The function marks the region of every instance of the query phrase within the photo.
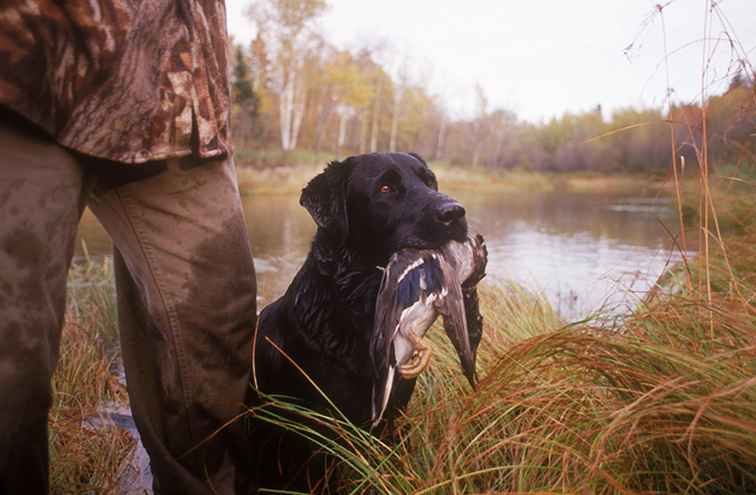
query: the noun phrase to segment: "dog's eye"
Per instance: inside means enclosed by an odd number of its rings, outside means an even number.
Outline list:
[[[378,189],[380,193],[390,193],[395,191],[395,190],[391,185],[387,184],[381,184]]]

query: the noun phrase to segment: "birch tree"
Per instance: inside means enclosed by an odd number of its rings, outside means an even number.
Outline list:
[[[305,67],[308,55],[318,45],[320,38],[315,31],[316,21],[327,8],[326,0],[257,0],[247,11],[248,17],[257,25],[258,33],[267,37],[265,43],[272,57],[270,80],[272,86],[278,97],[279,128],[281,148],[285,151],[293,150],[296,145],[307,102],[307,81]]]
[[[472,164],[475,168],[479,163],[480,157],[487,130],[485,121],[488,111],[488,99],[482,86],[476,82],[475,89],[476,113],[476,117],[473,124],[473,159]]]
[[[409,84],[409,78],[407,61],[405,58],[399,67],[397,81],[395,86],[394,95],[390,140],[389,150],[393,152],[397,150],[397,138],[402,107],[401,105],[404,94]]]

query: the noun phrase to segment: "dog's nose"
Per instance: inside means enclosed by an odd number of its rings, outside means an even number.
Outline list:
[[[443,223],[448,224],[465,216],[465,211],[464,207],[460,204],[456,202],[450,202],[444,204],[439,207],[437,214],[438,220]]]

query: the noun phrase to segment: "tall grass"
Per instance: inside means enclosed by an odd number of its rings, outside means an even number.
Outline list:
[[[398,431],[398,442],[388,443],[339,416],[334,418],[293,406],[277,398],[251,413],[259,420],[268,421],[305,436],[339,460],[340,484],[324,491],[387,493],[563,492],[596,493],[756,493],[756,199],[756,184],[746,178],[709,175],[705,150],[699,155],[700,175],[696,182],[681,184],[681,174],[675,174],[675,192],[683,224],[699,232],[699,244],[706,247],[698,260],[685,259],[659,280],[659,287],[612,333],[592,326],[590,321],[566,327],[543,299],[515,286],[483,290],[481,303],[487,323],[479,353],[480,382],[476,391],[469,390],[459,374],[456,353],[443,341],[436,341],[433,365],[419,380],[419,385]]]
[[[74,264],[69,276],[69,305],[63,330],[60,358],[52,381],[53,403],[49,416],[50,474],[50,490],[52,494],[63,495],[89,493],[111,493],[117,491],[120,476],[134,447],[134,440],[126,430],[116,427],[104,417],[95,422],[91,420],[100,416],[103,405],[112,403],[126,405],[128,401],[125,390],[118,378],[118,371],[115,365],[117,358],[115,303],[111,263],[107,259],[95,260],[87,258]]]
[[[621,493],[650,492],[675,493],[756,493],[756,308],[753,303],[756,249],[753,237],[731,238],[730,253],[738,262],[734,268],[742,298],[724,281],[731,277],[718,251],[711,251],[712,297],[698,291],[698,280],[705,272],[691,272],[693,292],[681,286],[674,294],[660,292],[629,317],[619,331],[609,332],[584,324],[566,327],[542,299],[519,288],[484,289],[482,304],[487,325],[479,353],[480,382],[476,391],[469,390],[459,372],[456,354],[443,340],[435,343],[433,366],[422,378],[401,425],[398,444],[388,444],[342,419],[336,420],[297,409],[298,413],[330,433],[322,436],[322,431],[282,418],[292,407],[274,399],[265,411],[255,411],[259,419],[275,421],[313,439],[340,459],[342,490],[357,493],[437,493],[520,492]],[[756,218],[756,204],[751,203],[751,211]]]
[[[481,305],[487,323],[479,357],[480,384],[473,392],[460,374],[456,355],[438,328],[431,331],[435,351],[431,369],[422,376],[405,418],[400,421],[397,443],[387,443],[343,419],[296,408],[276,398],[253,414],[309,437],[339,458],[340,483],[330,491],[393,493],[556,492],[607,493],[655,492],[706,493],[749,493],[756,490],[756,324],[753,293],[756,286],[756,232],[751,221],[725,232],[738,290],[733,290],[731,273],[716,249],[712,250],[712,304],[697,291],[699,277],[706,276],[691,262],[692,291],[683,285],[647,300],[618,332],[608,333],[585,324],[566,326],[544,298],[514,285],[481,288]],[[119,474],[132,446],[130,436],[114,427],[96,431],[83,423],[103,401],[120,400],[122,391],[111,371],[111,345],[115,324],[111,281],[109,264],[90,261],[74,268],[71,283],[73,291],[59,369],[55,379],[56,402],[51,417],[52,493],[106,492],[115,489]],[[749,191],[725,189],[736,205]],[[713,335],[709,327],[708,312],[716,315]],[[721,194],[725,184],[712,187],[714,198]]]

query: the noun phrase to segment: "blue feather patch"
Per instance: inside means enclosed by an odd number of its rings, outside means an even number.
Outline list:
[[[426,282],[428,294],[429,293],[441,292],[443,288],[443,274],[440,262],[436,256],[430,255],[432,256],[427,257],[427,263],[428,267],[426,271],[427,278]]]
[[[415,266],[411,265],[399,280],[396,292],[397,296],[397,303],[400,308],[404,309],[410,306],[419,300],[424,296],[441,291],[443,286],[443,275],[439,261],[435,256],[428,255],[417,261]]]

